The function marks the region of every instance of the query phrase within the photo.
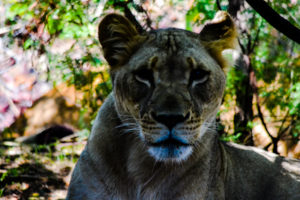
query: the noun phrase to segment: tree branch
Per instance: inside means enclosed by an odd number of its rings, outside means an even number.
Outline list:
[[[148,13],[141,5],[133,4],[133,5],[137,12],[144,13],[146,16],[146,24],[147,28],[150,28],[148,29],[153,30],[152,25],[152,21]]]
[[[264,120],[264,118],[260,107],[259,98],[257,92],[253,92],[255,93],[256,101],[257,101],[256,106],[258,111],[258,115],[261,121],[264,128],[268,135],[271,139],[272,141],[274,138],[270,133]]]
[[[216,0],[216,3],[218,10],[222,10],[220,2],[220,0]]]
[[[125,17],[129,19],[135,26],[138,32],[140,33],[145,32],[145,31],[141,25],[137,20],[130,10],[126,4],[126,8],[125,6],[124,9]]]
[[[251,7],[258,13],[276,29],[292,40],[300,44],[300,29],[299,29],[293,25],[287,20],[282,17],[268,5],[265,1],[261,0],[246,0]]]
[[[145,32],[145,31],[141,25],[137,20],[130,10],[128,6],[128,4],[132,2],[132,0],[125,2],[120,2],[118,1],[114,2],[113,7],[120,7],[124,9],[124,13],[126,18],[134,24],[138,32],[141,33]]]
[[[229,0],[228,11],[229,13],[232,17],[236,18],[237,14],[237,13],[240,9],[244,2],[244,0]]]
[[[264,128],[271,140],[273,144],[273,153],[279,154],[278,153],[277,148],[277,144],[279,140],[278,136],[277,138],[276,138],[271,135],[264,120],[264,119],[259,103],[258,95],[255,91],[256,100],[257,100],[256,106],[258,111],[258,115],[262,123]]]
[[[253,52],[256,45],[258,43],[259,35],[261,29],[260,28],[262,24],[262,21],[256,33],[255,38],[249,51],[249,53],[252,53]]]
[[[282,122],[280,127],[278,131],[278,135],[277,133],[278,136],[282,134],[280,133],[284,132],[282,131],[285,121],[286,123],[287,118],[289,115],[289,111],[286,112],[288,113],[286,113],[284,118],[283,119],[282,121],[281,119]]]
[[[267,151],[269,147],[274,143],[272,142],[271,142],[267,144],[263,149]]]
[[[261,110],[259,97],[258,92],[256,80],[254,72],[254,70],[251,75],[253,76],[252,79],[252,83],[249,84],[252,86],[254,95],[255,95],[256,101],[256,106],[258,113],[259,118],[264,128],[267,133],[267,134],[270,138],[273,144],[273,153],[274,153],[278,154],[277,145],[278,147],[278,142],[280,138],[281,137],[273,137],[269,131],[265,122],[263,114]],[[269,146],[268,144],[267,146]]]
[[[238,43],[240,47],[243,54],[246,54],[246,52],[245,48],[241,42],[241,41],[238,37]]]

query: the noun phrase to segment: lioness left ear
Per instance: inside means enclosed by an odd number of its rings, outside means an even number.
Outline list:
[[[101,43],[105,59],[107,60],[111,67],[119,66],[125,63],[129,58],[143,37],[138,33],[135,27],[128,19],[121,15],[115,14],[110,14],[106,16],[100,23],[98,29],[98,35],[100,43]]]
[[[206,24],[200,33],[200,38],[201,42],[205,47],[211,55],[213,57],[214,57],[221,67],[225,67],[226,63],[223,58],[221,54],[223,50],[231,48],[234,48],[237,42],[237,31],[233,20],[227,12],[223,11],[218,11],[212,21]]]

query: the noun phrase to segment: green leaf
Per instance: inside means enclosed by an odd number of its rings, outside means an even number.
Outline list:
[[[34,40],[33,40],[30,38],[28,39],[24,42],[23,47],[25,50],[29,48],[34,44]]]

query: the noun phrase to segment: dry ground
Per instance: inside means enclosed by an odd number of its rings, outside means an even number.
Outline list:
[[[48,145],[20,145],[19,143],[8,141],[0,142],[0,199],[10,200],[19,199],[64,199],[66,195],[67,189],[71,174],[71,172],[87,140],[78,138],[73,135],[56,142],[56,143]]]

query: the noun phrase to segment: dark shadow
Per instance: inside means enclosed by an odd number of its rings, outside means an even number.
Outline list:
[[[66,189],[66,186],[62,178],[57,175],[51,171],[45,168],[42,164],[36,163],[25,163],[15,168],[11,168],[7,170],[6,175],[0,174],[1,179],[4,179],[0,183],[0,188],[4,188],[2,196],[8,196],[13,195],[18,197],[18,199],[25,200],[32,196],[33,193],[37,193],[40,197],[49,198],[50,192],[56,189]],[[21,189],[17,185],[25,185],[25,188]],[[70,172],[65,172],[68,173]]]
[[[60,139],[66,136],[68,136],[74,133],[73,130],[65,126],[59,125],[54,125],[46,129],[41,132],[34,135],[28,137],[22,141],[22,143],[29,144],[36,144],[40,145],[44,144],[48,144],[56,142],[56,140]]]

